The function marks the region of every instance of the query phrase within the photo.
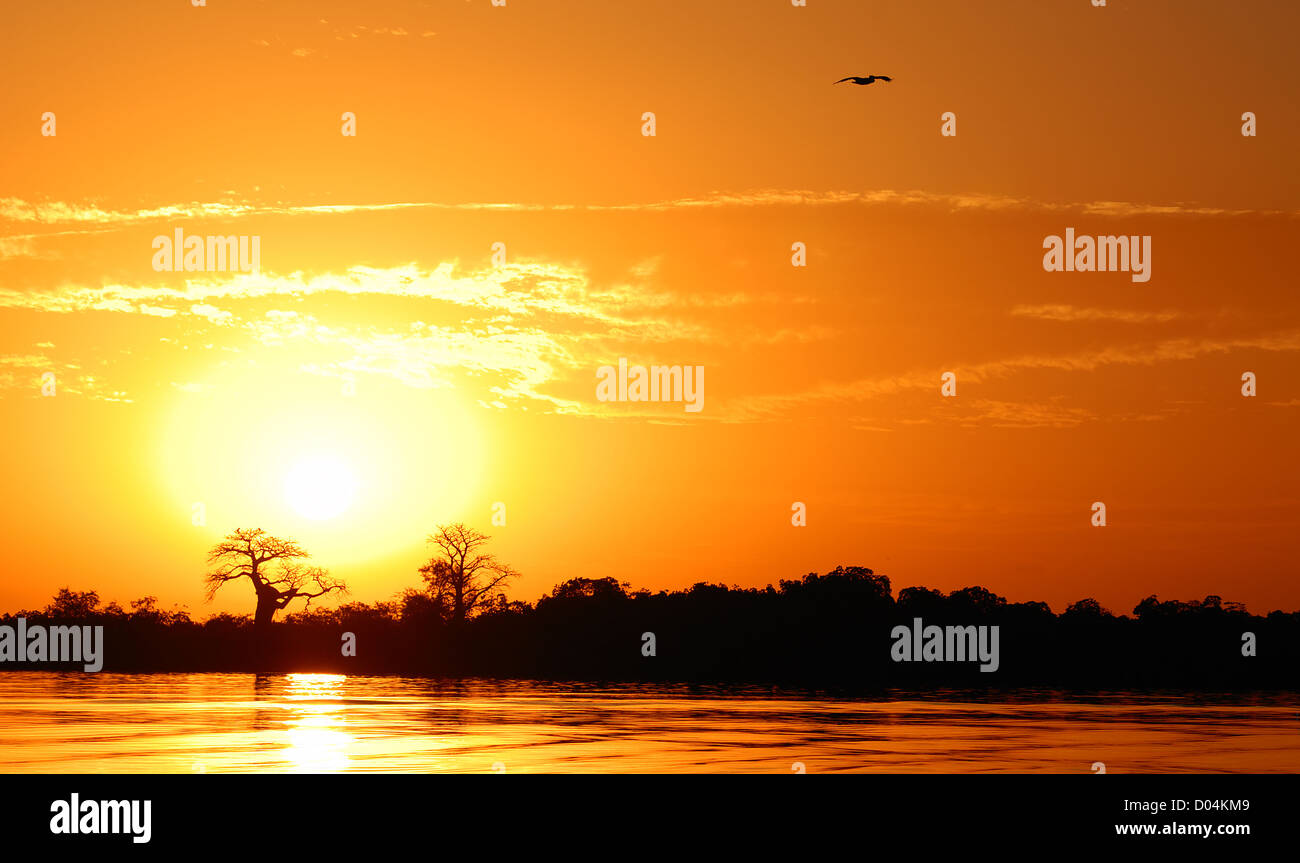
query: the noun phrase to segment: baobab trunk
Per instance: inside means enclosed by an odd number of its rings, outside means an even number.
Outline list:
[[[271,639],[273,617],[277,609],[277,595],[270,591],[258,590],[258,599],[254,617],[254,624],[252,636],[252,659],[257,670],[266,670],[273,664],[271,658],[272,654]]]
[[[267,588],[259,584],[257,588],[257,602],[254,619],[254,628],[256,632],[263,633],[269,630],[275,613],[278,609],[279,592],[271,588]]]
[[[265,599],[259,597],[254,619],[254,627],[256,631],[265,632],[271,625],[276,608],[273,600]]]

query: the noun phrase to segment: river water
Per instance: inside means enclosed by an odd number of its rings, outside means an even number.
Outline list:
[[[998,695],[951,691],[893,692],[865,697],[835,697],[769,689],[651,685],[606,685],[527,681],[440,681],[411,678],[299,674],[100,674],[16,672],[0,674],[0,771],[12,773],[251,772],[750,772],[1095,773],[1152,772],[1300,772],[1300,696],[1119,693],[1081,694],[1021,690]]]

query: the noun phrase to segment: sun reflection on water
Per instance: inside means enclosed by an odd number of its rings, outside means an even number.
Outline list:
[[[289,674],[283,702],[279,706],[289,714],[284,720],[289,743],[283,754],[290,771],[296,773],[315,773],[338,772],[348,769],[350,762],[348,750],[355,740],[347,730],[344,694],[345,675],[317,674]]]

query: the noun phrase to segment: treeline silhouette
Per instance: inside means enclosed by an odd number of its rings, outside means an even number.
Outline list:
[[[390,602],[351,602],[331,608],[307,608],[264,627],[254,627],[253,617],[220,613],[199,621],[183,610],[161,610],[153,597],[103,606],[97,593],[61,589],[46,609],[5,614],[0,623],[88,624],[105,626],[105,672],[281,671],[591,680],[728,682],[858,689],[942,686],[993,688],[1016,686],[1087,688],[1293,689],[1300,685],[1300,612],[1274,612],[1261,617],[1216,596],[1189,602],[1142,599],[1130,616],[1114,614],[1087,598],[1056,614],[1043,602],[1011,603],[980,586],[944,592],[912,586],[893,594],[888,577],[853,565],[756,589],[701,583],[676,591],[633,590],[613,578],[571,578],[534,603],[510,601],[500,594],[461,620],[440,593],[410,590]],[[999,626],[999,666],[995,673],[980,673],[977,662],[896,662],[891,659],[892,628],[920,617],[926,625]],[[1255,656],[1243,655],[1244,633],[1253,633]],[[4,663],[0,667],[51,670],[53,665]],[[356,656],[344,656],[345,632],[354,638]],[[653,633],[654,655],[646,655],[646,633]]]

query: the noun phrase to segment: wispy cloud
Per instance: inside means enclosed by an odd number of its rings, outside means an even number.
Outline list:
[[[1053,305],[1018,305],[1011,309],[1010,314],[1014,316],[1064,322],[1079,321],[1111,321],[1125,323],[1162,323],[1174,320],[1181,316],[1179,312],[1171,310],[1154,311],[1090,308],[1061,304]]]
[[[111,389],[96,375],[87,373],[78,362],[60,361],[43,354],[0,355],[0,395],[13,394],[35,398],[51,397],[43,393],[46,384],[45,375],[52,374],[53,397],[71,396],[109,402],[130,402],[128,395],[124,390]]]
[[[1162,340],[1154,343],[1116,346],[1065,354],[1031,354],[967,365],[951,364],[942,369],[920,369],[905,373],[823,384],[800,392],[760,395],[739,399],[728,406],[732,421],[746,421],[783,416],[802,407],[815,404],[838,405],[859,403],[878,397],[925,389],[938,391],[940,373],[953,369],[964,383],[979,383],[1004,378],[1029,370],[1092,371],[1112,365],[1146,365],[1193,360],[1204,356],[1246,350],[1277,352],[1300,352],[1300,331],[1285,331],[1261,336],[1233,338],[1186,338]]]
[[[30,202],[15,198],[0,198],[0,221],[51,224],[86,222],[101,224],[123,224],[184,218],[230,219],[248,216],[330,214],[412,209],[439,210],[572,211],[648,211],[788,206],[887,205],[935,207],[952,211],[969,210],[999,211],[1018,210],[1057,211],[1111,217],[1150,215],[1240,216],[1245,215],[1300,215],[1297,211],[1230,210],[1179,203],[1169,204],[1106,201],[1086,202],[1047,202],[1004,195],[936,193],[913,190],[825,191],[767,189],[736,193],[716,192],[703,196],[644,202],[609,203],[449,202],[420,201],[330,204],[266,204],[241,201],[176,203],[132,210],[108,209],[94,203],[62,202]]]
[[[435,300],[506,317],[544,315],[556,318],[586,321],[598,335],[632,337],[651,341],[709,337],[710,331],[678,317],[657,317],[647,312],[698,307],[727,308],[756,303],[807,302],[806,298],[786,298],[773,293],[751,295],[741,292],[704,296],[658,290],[644,284],[618,284],[597,288],[581,269],[540,262],[519,262],[486,269],[464,270],[454,260],[428,270],[413,263],[387,269],[356,265],[341,273],[258,273],[208,276],[187,280],[183,287],[160,284],[86,286],[70,285],[43,291],[0,290],[0,308],[20,308],[55,313],[90,311],[139,312],[149,314],[190,314],[213,318],[224,315],[216,302],[281,297],[303,298],[321,294],[378,295],[416,300]],[[799,332],[787,331],[777,335],[778,340],[821,337],[822,331]]]
[[[117,210],[105,209],[95,204],[50,201],[42,202],[29,202],[14,198],[0,198],[0,221],[49,224],[90,223],[102,225],[111,224],[123,224],[179,218],[216,218],[227,219],[259,212],[258,208],[250,204],[208,203],[171,204],[159,207],[130,210]]]

